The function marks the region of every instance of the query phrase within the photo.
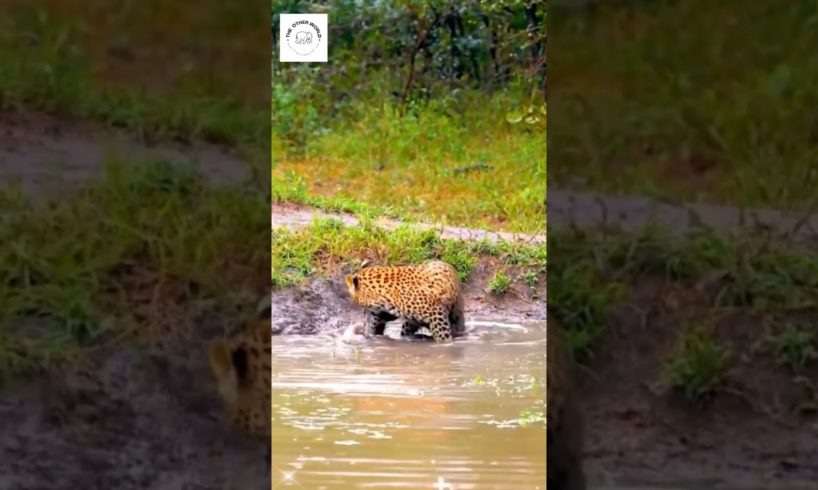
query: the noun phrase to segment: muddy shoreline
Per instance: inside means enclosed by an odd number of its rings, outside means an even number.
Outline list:
[[[360,324],[363,320],[363,311],[351,303],[341,274],[328,278],[317,278],[290,289],[273,292],[271,299],[272,317],[272,330],[274,335],[310,335],[335,333],[352,324]],[[471,278],[464,286],[464,313],[468,321],[491,320],[501,318],[506,322],[544,322],[546,318],[546,303],[542,292],[517,283],[503,298],[487,292],[487,284],[493,273],[493,269],[487,260],[476,265]]]

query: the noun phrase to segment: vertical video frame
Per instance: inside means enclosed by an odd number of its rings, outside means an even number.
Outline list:
[[[345,489],[382,488],[503,490],[546,489],[546,252],[545,229],[546,165],[546,6],[544,2],[333,1],[323,2],[272,2],[272,265],[271,483],[273,488]]]

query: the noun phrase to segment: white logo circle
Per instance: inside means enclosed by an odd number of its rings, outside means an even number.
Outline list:
[[[285,36],[287,44],[292,51],[297,54],[303,56],[309,56],[317,49],[321,42],[323,34],[316,24],[310,21],[305,20],[301,20],[293,23],[287,31]]]

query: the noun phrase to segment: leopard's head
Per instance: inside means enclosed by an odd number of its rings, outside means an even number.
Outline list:
[[[270,412],[270,361],[263,356],[269,357],[269,342],[265,350],[264,346],[254,347],[259,335],[250,335],[253,333],[243,333],[232,337],[212,340],[208,346],[208,355],[210,367],[216,381],[217,390],[222,400],[230,422],[248,433],[269,437]],[[258,333],[269,335],[269,326],[262,323]]]
[[[361,280],[358,274],[354,273],[355,274],[347,274],[345,277],[345,282],[351,299],[355,304],[360,304],[361,288]]]

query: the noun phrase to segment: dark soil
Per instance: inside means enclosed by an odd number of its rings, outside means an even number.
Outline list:
[[[223,332],[222,323],[217,317],[201,319],[169,345],[150,347],[136,343],[122,343],[103,350],[83,363],[39,379],[18,381],[17,386],[5,388],[0,396],[0,459],[3,463],[0,489],[33,489],[215,489],[266,488],[270,481],[269,466],[265,456],[265,442],[239,436],[223,420],[223,413],[207,363],[205,341]]]
[[[127,164],[153,163],[159,160],[178,165],[192,164],[196,166],[210,183],[236,183],[250,176],[249,168],[235,151],[223,146],[201,142],[187,143],[168,141],[150,141],[84,120],[39,113],[5,111],[0,116],[0,182],[18,184],[29,195],[46,197],[51,193],[58,194],[101,176],[107,163],[115,159]]]
[[[798,404],[815,400],[815,395],[796,384],[788,368],[779,365],[761,341],[766,335],[763,315],[736,311],[712,319],[718,340],[731,348],[735,359],[722,387],[702,402],[691,402],[661,384],[662,363],[677,347],[680,333],[693,322],[712,316],[706,300],[683,285],[663,283],[640,277],[626,308],[622,308],[596,349],[597,353],[585,372],[582,392],[587,424],[586,465],[591,480],[622,488],[755,489],[818,489],[818,419],[813,415],[797,415]],[[808,379],[818,380],[818,368],[804,373]]]

